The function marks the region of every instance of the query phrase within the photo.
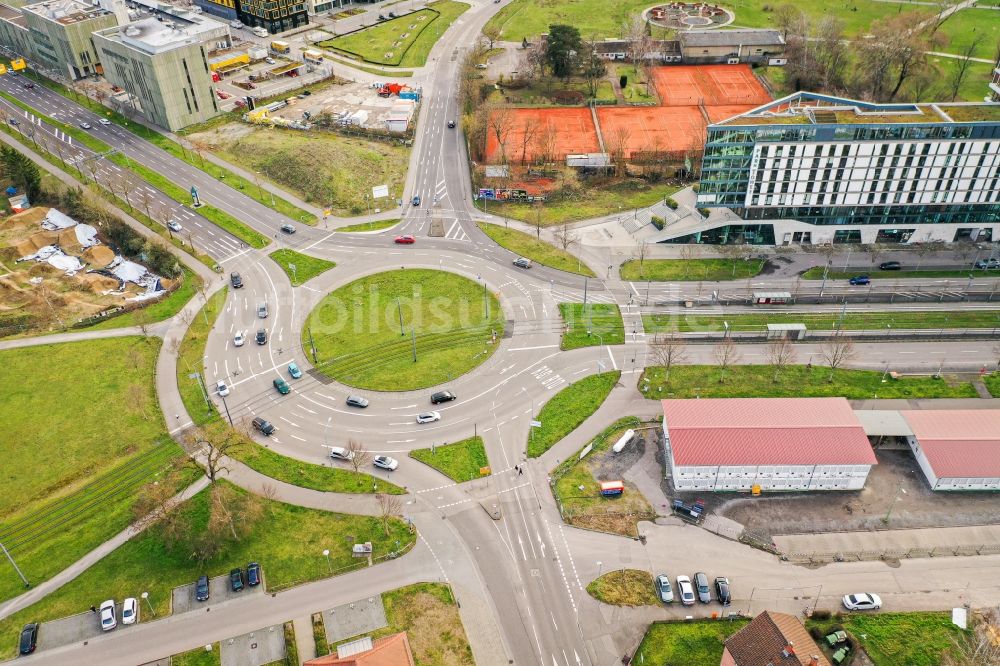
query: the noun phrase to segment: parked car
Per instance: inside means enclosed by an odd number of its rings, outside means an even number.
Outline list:
[[[415,206],[420,206],[421,199],[419,195],[412,197],[412,205]]]
[[[699,601],[702,603],[709,603],[711,599],[709,584],[707,575],[702,572],[697,572],[694,577],[694,582],[697,592]]]
[[[243,572],[241,568],[235,568],[231,570],[229,577],[231,588],[233,592],[241,592],[244,588]]]
[[[123,625],[128,625],[135,624],[138,620],[138,604],[136,598],[126,598],[123,603],[121,616]]]
[[[273,65],[274,65],[276,61],[272,58],[270,57],[266,57],[265,60],[266,64]]]
[[[92,127],[89,123],[85,122],[81,122],[77,124],[79,125],[79,127],[85,130],[89,130],[93,128]]]
[[[104,118],[100,118],[98,121],[101,125],[108,126],[112,124],[112,123],[113,122],[108,119]]]
[[[655,582],[658,595],[662,602],[669,603],[673,601],[673,593],[670,581],[666,574],[657,575]]]
[[[290,224],[285,224],[280,227],[280,230],[284,233],[289,235],[293,234],[297,231],[294,226]]]
[[[394,241],[397,244],[411,244],[415,243],[415,237],[411,235],[402,235],[396,237]]]
[[[329,457],[335,459],[348,461],[352,460],[354,455],[352,451],[342,447],[329,447],[330,449]]]
[[[375,456],[373,459],[373,464],[377,467],[391,471],[396,470],[399,464],[397,460],[388,456]]]
[[[881,607],[882,601],[878,595],[870,593],[857,593],[843,596],[843,604],[846,609],[851,610],[876,610]]]
[[[267,420],[260,417],[255,417],[252,421],[252,426],[264,435],[269,436],[275,432],[275,427]]]
[[[17,126],[20,124],[18,120],[14,118],[9,118],[8,121],[12,126]]]
[[[283,395],[287,395],[290,391],[290,387],[284,379],[280,378],[273,379],[273,386],[279,393]]]
[[[879,266],[880,270],[888,271],[891,270],[900,270],[902,267],[900,261],[888,261],[882,262]]]
[[[513,261],[513,265],[517,267],[526,269],[530,269],[532,264],[530,260],[524,257],[520,257]]]
[[[1000,268],[1000,259],[996,258],[987,259],[976,261],[974,265],[975,269],[996,269]]]
[[[171,219],[167,224],[169,229],[175,232],[179,232],[183,230],[182,225],[175,220]]]
[[[266,302],[260,303],[257,307],[257,314],[258,318],[264,319],[268,317],[268,307]]]
[[[287,367],[288,372],[292,379],[296,379],[301,378],[303,373],[299,368],[295,362],[290,362]]]
[[[256,334],[255,340],[258,345],[262,345],[266,344],[267,340],[267,334],[265,329],[259,329]]]
[[[210,597],[210,588],[208,576],[204,575],[197,580],[196,584],[195,593],[197,601],[207,601]]]
[[[431,399],[431,404],[438,404],[455,400],[457,396],[451,392],[447,390],[432,394]]]
[[[24,626],[20,634],[19,647],[19,654],[26,655],[33,653],[36,649],[39,623],[29,623]]]
[[[242,347],[245,343],[245,332],[239,330],[234,337],[234,347]]]
[[[233,272],[230,276],[231,284],[234,289],[242,288],[244,285],[241,276],[238,272]]]
[[[849,281],[850,285],[854,286],[858,286],[869,285],[871,282],[869,275],[859,275],[851,277]]]
[[[250,587],[254,587],[260,584],[261,580],[261,575],[260,566],[257,562],[252,562],[247,565],[246,573],[247,577],[247,585]]]
[[[456,126],[456,122],[453,120],[449,120],[447,123],[447,127],[450,128],[455,128]]]
[[[417,424],[423,424],[437,421],[441,419],[440,413],[435,411],[431,411],[423,413],[417,415],[416,420]]]
[[[217,382],[217,391],[220,396],[224,397],[230,395],[230,389],[227,384],[225,380],[221,380]]]
[[[731,604],[731,595],[729,582],[726,577],[716,577],[715,582],[715,586],[718,600],[723,606],[727,606]]]
[[[369,405],[369,401],[365,398],[361,396],[353,395],[348,396],[346,401],[347,405],[360,408],[365,408]]]
[[[687,576],[680,575],[676,577],[676,582],[680,599],[683,605],[688,606],[695,604],[695,596],[691,581]]]
[[[100,605],[99,616],[102,630],[106,632],[115,629],[117,625],[116,610],[114,599],[110,600],[107,600]]]
[[[479,63],[474,66],[478,69],[484,69],[484,70],[488,68],[488,65],[485,63]]]

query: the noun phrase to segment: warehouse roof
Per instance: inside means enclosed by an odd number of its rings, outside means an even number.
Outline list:
[[[746,29],[744,30],[700,30],[681,32],[678,37],[682,45],[692,47],[745,46],[782,45],[786,43],[778,30],[760,29]]]
[[[910,426],[935,475],[940,478],[977,478],[1000,477],[1000,410],[905,410],[900,412]]]
[[[755,465],[872,465],[877,463],[865,432],[845,398],[750,398],[746,399],[670,399],[661,401],[675,466]]]

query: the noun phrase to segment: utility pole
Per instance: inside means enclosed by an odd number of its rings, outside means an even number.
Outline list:
[[[397,307],[400,326],[401,336],[405,336],[405,333],[403,325],[403,319],[401,310],[401,306],[399,297],[397,297]]]
[[[411,326],[411,337],[412,347],[413,359],[414,363],[417,362],[417,356],[414,330]]]
[[[13,567],[23,581],[26,588],[30,588],[31,586],[29,582],[21,571],[5,546],[0,541],[0,549],[2,549],[7,558],[11,563]]]
[[[585,277],[585,283],[584,288],[585,286],[584,293],[584,305],[586,305],[587,301],[588,280],[589,279]]]
[[[211,408],[211,404],[200,372],[195,372],[194,374],[201,391],[207,407],[210,412]]]
[[[311,326],[307,329],[307,333],[309,340],[314,365],[317,361],[317,354],[316,349],[313,338],[311,332]]]
[[[231,417],[225,397],[220,395],[222,399],[228,420],[229,420],[231,427],[234,427],[233,421]]]

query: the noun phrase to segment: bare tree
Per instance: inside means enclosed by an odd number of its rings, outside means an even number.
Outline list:
[[[724,383],[726,372],[730,366],[738,362],[739,358],[739,353],[737,348],[731,337],[727,336],[713,348],[713,357],[717,366],[721,371],[719,383]]]
[[[718,252],[723,255],[723,257],[731,262],[732,268],[732,277],[735,277],[739,263],[746,255],[747,249],[738,245],[722,245],[717,248]]]
[[[514,116],[511,108],[506,103],[485,103],[487,115],[487,132],[494,137],[500,150],[501,163],[506,165],[508,162],[506,148],[513,128]]]
[[[978,33],[958,54],[959,58],[949,77],[948,82],[950,93],[950,100],[953,101],[957,98],[959,91],[971,66],[974,61],[972,59],[983,39],[984,33]]]
[[[211,503],[209,523],[216,521],[222,526],[226,527],[234,541],[239,541],[252,532],[253,528],[262,516],[264,511],[263,501],[257,495],[243,491],[238,491],[232,486],[226,483],[221,483],[212,487],[211,496]]]
[[[379,510],[379,518],[386,536],[389,536],[389,526],[393,518],[401,514],[402,504],[397,496],[380,493],[376,495]]]
[[[141,384],[135,383],[131,383],[127,388],[125,399],[129,408],[140,413],[144,421],[148,419],[146,409],[148,402],[148,395],[146,389]]]
[[[628,148],[631,131],[627,125],[623,125],[619,127],[606,138],[606,144],[609,151],[611,160],[614,163],[619,174],[625,174],[625,163],[628,157]]]
[[[528,149],[535,141],[538,136],[541,125],[537,117],[530,116],[525,119],[521,128],[520,140],[521,146],[521,164],[524,165],[526,161],[526,157]]]
[[[886,250],[885,246],[879,243],[873,243],[867,244],[861,246],[862,251],[866,253],[869,257],[871,265],[874,266],[878,259]]]
[[[239,444],[239,439],[215,433],[211,435],[204,430],[196,427],[185,439],[187,444],[193,455],[189,460],[191,465],[203,470],[210,482],[215,483],[219,475],[230,471],[228,466],[229,454],[235,451]]]
[[[563,222],[554,232],[555,237],[559,246],[565,251],[566,251],[573,245],[577,243],[578,239],[577,235],[570,227],[570,222]]]
[[[928,255],[943,249],[944,243],[937,241],[933,241],[931,242],[925,242],[916,244],[914,249],[918,257],[918,262],[914,270],[919,270],[920,267],[924,258]]]
[[[349,438],[347,448],[350,463],[355,472],[360,472],[361,469],[371,463],[373,456],[360,441]]]
[[[153,219],[150,209],[150,204],[156,201],[150,191],[145,187],[140,187],[138,195],[139,203],[143,208],[148,219]]]
[[[772,21],[776,29],[781,31],[783,39],[787,42],[789,38],[789,34],[800,26],[804,19],[804,15],[800,9],[794,5],[790,4],[784,4],[779,6],[775,9]]]
[[[502,35],[502,27],[498,24],[489,23],[483,27],[481,33],[484,40],[488,42],[488,47],[491,51],[494,47],[494,43],[500,39]]]
[[[539,155],[543,165],[548,164],[554,161],[558,136],[555,126],[550,122],[546,122],[539,137],[538,144]]]
[[[150,337],[149,332],[150,327],[152,324],[152,317],[148,310],[144,307],[140,307],[132,312],[132,318],[135,326],[139,328],[144,338],[148,339]]]
[[[796,352],[792,343],[788,338],[784,336],[773,340],[768,344],[767,351],[767,356],[768,362],[774,369],[773,381],[778,382],[780,372],[789,365],[795,362]]]
[[[650,346],[650,356],[654,364],[664,368],[664,381],[669,384],[670,373],[673,365],[681,363],[686,359],[687,353],[684,341],[675,330],[669,333],[658,335]]]
[[[843,83],[845,69],[849,63],[849,42],[845,39],[844,30],[844,22],[837,18],[828,16],[822,20],[816,30],[815,45],[815,59],[819,75],[819,83],[823,90],[828,90],[832,87],[840,87]]]
[[[974,621],[971,631],[961,633],[952,639],[955,649],[947,651],[947,655],[943,655],[942,666],[982,666],[1000,663],[1000,643],[996,639],[997,632],[1000,627],[1000,619],[995,609],[988,609],[983,611],[978,620]]]
[[[848,337],[838,333],[834,338],[823,343],[820,348],[820,354],[830,369],[828,382],[833,382],[835,371],[854,357],[856,352],[853,341]]]
[[[158,479],[146,484],[139,489],[131,508],[133,521],[131,527],[134,532],[139,532],[147,528],[158,524],[165,543],[169,545],[178,541],[185,533],[185,526],[179,511],[177,502],[173,501],[175,484],[177,477],[177,467],[175,463],[164,473],[160,474]]]
[[[542,40],[537,40],[525,49],[524,49],[519,59],[519,76],[527,80],[531,81],[544,74],[545,60],[545,47]]]

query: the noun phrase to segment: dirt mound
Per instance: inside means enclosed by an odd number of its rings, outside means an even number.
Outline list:
[[[102,275],[94,273],[85,273],[77,275],[78,279],[96,293],[101,293],[107,291],[116,290],[118,287],[118,280]]]
[[[14,246],[21,257],[27,256],[35,253],[39,248],[58,243],[59,237],[59,233],[50,231],[40,231],[32,235],[23,241]]]
[[[83,246],[79,244],[78,238],[76,234],[75,228],[69,228],[58,232],[58,238],[57,243],[65,254],[76,256],[80,256],[84,250]]]
[[[12,215],[6,219],[5,224],[6,227],[18,228],[32,226],[38,226],[41,221],[45,218],[49,210],[48,208],[30,208],[28,210]]]
[[[106,246],[98,245],[87,249],[82,253],[81,257],[89,266],[97,268],[103,268],[109,264],[114,260],[115,256],[114,252]]]

